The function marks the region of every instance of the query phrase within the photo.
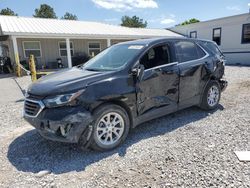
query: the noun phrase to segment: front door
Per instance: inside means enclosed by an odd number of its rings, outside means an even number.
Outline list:
[[[141,80],[137,84],[137,103],[138,115],[141,115],[152,110],[162,107],[171,108],[177,108],[178,96],[179,73],[178,66],[176,62],[173,63],[173,60],[171,56],[171,46],[168,44],[162,44],[164,45],[159,45],[152,48],[148,50],[145,54],[140,60],[140,64],[144,65],[145,69]]]

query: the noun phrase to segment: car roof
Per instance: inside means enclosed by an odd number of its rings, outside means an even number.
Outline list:
[[[158,38],[142,39],[130,41],[120,43],[118,44],[134,45],[152,45],[162,42],[166,42],[171,40],[175,40],[190,41],[194,41],[199,42],[197,41],[204,42],[214,42],[209,40],[198,39],[182,37],[165,37],[163,38]]]

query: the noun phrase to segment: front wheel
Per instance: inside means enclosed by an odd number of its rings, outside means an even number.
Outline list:
[[[130,123],[129,118],[127,113],[124,109],[117,105],[109,104],[99,107],[94,113],[94,119],[95,117],[94,123],[93,132],[91,140],[91,146],[94,150],[105,151],[113,149],[118,146],[125,140],[127,136],[129,131]]]
[[[220,100],[221,94],[221,89],[217,81],[211,80],[207,85],[205,89],[202,97],[202,101],[200,107],[206,110],[212,110],[216,108],[217,108],[218,105]]]

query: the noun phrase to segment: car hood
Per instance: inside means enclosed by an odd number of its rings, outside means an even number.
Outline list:
[[[28,93],[33,95],[44,96],[48,96],[66,93],[79,89],[81,89],[92,83],[102,80],[108,77],[113,73],[111,72],[103,72],[89,71],[85,70],[74,67],[73,68],[60,71],[48,75],[41,78],[35,82],[30,85],[28,89]]]

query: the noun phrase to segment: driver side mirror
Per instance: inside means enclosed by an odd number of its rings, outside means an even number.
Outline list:
[[[133,76],[134,74],[140,82],[141,81],[143,77],[145,68],[144,65],[140,64],[138,66],[132,69]]]

